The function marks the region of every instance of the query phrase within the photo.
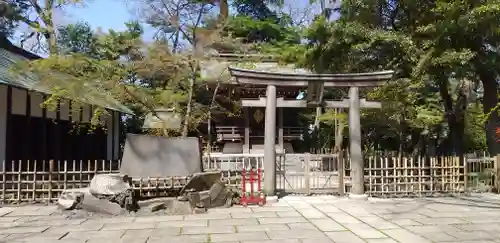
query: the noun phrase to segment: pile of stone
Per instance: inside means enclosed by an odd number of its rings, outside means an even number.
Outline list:
[[[200,213],[214,207],[228,207],[232,206],[235,200],[234,193],[226,187],[222,181],[220,172],[207,172],[193,174],[188,182],[182,189],[178,197],[165,197],[143,200],[136,194],[131,186],[131,177],[115,174],[103,174],[94,176],[88,188],[65,190],[61,195],[58,201],[58,205],[65,210],[83,210],[89,212],[102,214],[115,215],[124,214],[128,212],[144,213],[145,214],[158,211],[162,211],[170,215]]]

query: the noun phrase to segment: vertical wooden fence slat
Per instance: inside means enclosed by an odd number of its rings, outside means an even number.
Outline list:
[[[6,203],[6,162],[4,159],[2,162],[2,178],[3,176],[2,180],[3,182],[2,191],[2,199],[3,203]]]
[[[37,183],[37,160],[34,160],[33,167],[33,179],[32,186],[33,184],[32,196],[32,200],[35,201],[37,199],[36,194],[37,189],[36,191]]]
[[[79,185],[80,187],[78,188],[82,188],[83,186],[82,179],[83,181],[83,162],[81,159],[79,162],[80,167],[79,172]],[[89,164],[91,163],[86,163]]]
[[[53,191],[52,182],[52,175],[54,168],[54,162],[53,160],[49,160],[49,178],[48,184],[49,182],[48,188],[49,186],[48,197],[48,201],[49,203],[52,199],[52,189]]]
[[[344,196],[345,194],[344,176],[345,174],[345,163],[343,154],[343,150],[338,153],[338,166],[339,188],[339,192],[340,196]]]
[[[64,160],[64,174],[63,176],[64,182],[63,181],[64,189],[65,191],[67,188],[67,177],[68,169],[67,162],[68,161]]]
[[[20,203],[22,198],[21,192],[22,182],[22,161],[20,160],[19,159],[18,164],[17,185],[17,199],[18,203]]]

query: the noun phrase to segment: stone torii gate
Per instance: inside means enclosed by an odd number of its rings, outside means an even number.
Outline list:
[[[360,108],[381,108],[380,102],[371,102],[359,98],[359,87],[374,87],[382,85],[392,78],[394,71],[385,71],[366,73],[332,74],[291,73],[259,71],[229,67],[229,71],[239,84],[244,84],[266,86],[266,96],[259,99],[250,99],[242,100],[242,105],[248,107],[266,107],[265,116],[264,164],[264,189],[268,195],[275,195],[276,187],[276,117],[277,107],[294,107],[298,108],[305,107],[349,108],[349,131],[352,187],[351,194],[358,195],[364,195],[364,162],[362,153],[361,140]],[[282,98],[276,98],[276,86],[284,86],[307,87],[307,95],[305,100],[286,100]],[[349,87],[349,99],[340,101],[333,101],[323,100],[324,88],[335,88],[337,87]]]

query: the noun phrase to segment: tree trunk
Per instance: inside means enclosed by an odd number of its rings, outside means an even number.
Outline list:
[[[342,149],[343,142],[344,122],[345,122],[344,119],[338,119],[338,123],[336,129],[337,130],[335,134],[335,144],[333,149],[333,153],[337,153],[341,151]]]
[[[219,24],[223,25],[225,21],[228,18],[229,14],[228,0],[220,0],[219,9],[220,9],[219,16]]]
[[[453,148],[455,155],[459,156],[463,155],[465,148],[464,144],[465,142],[464,138],[465,128],[465,112],[467,101],[467,96],[462,88],[459,91],[458,97],[455,106],[453,103],[453,99],[449,92],[448,87],[448,78],[445,76],[440,76],[438,81],[440,94],[443,100],[443,104],[445,111],[445,117],[447,121],[450,132],[448,137],[451,141],[450,144]]]
[[[188,135],[190,120],[191,119],[192,107],[193,100],[194,86],[195,82],[194,77],[193,77],[189,79],[188,99],[188,100],[185,117],[183,127],[181,136],[183,137],[187,137]]]
[[[489,114],[488,118],[484,126],[486,136],[488,151],[492,156],[495,155],[500,154],[500,143],[497,142],[498,138],[497,139],[496,131],[497,127],[500,127],[500,117],[497,111],[492,110],[497,106],[499,101],[498,96],[498,86],[496,76],[493,71],[488,70],[482,67],[478,68],[478,75],[483,85],[484,91],[482,102],[483,106],[483,110],[484,114]]]

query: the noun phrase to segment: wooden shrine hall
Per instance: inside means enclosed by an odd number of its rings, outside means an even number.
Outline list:
[[[120,141],[121,137],[120,122],[121,113],[133,114],[127,107],[105,94],[97,95],[92,92],[82,94],[83,97],[73,98],[58,101],[57,109],[53,110],[42,107],[44,100],[51,94],[35,80],[27,75],[14,75],[10,70],[16,62],[39,59],[40,57],[14,45],[8,39],[0,37],[0,161],[27,160],[114,160],[120,158]],[[77,126],[89,124],[93,113],[93,107],[98,106],[107,108],[108,114],[105,118],[105,127],[101,127],[89,132],[85,126]],[[90,101],[76,110],[72,105],[72,100],[82,99],[86,101]]]

